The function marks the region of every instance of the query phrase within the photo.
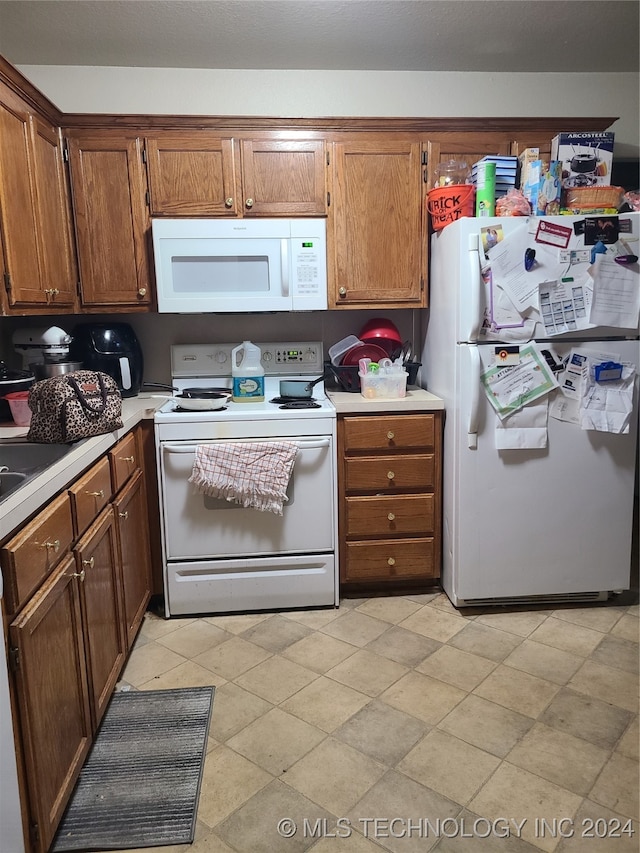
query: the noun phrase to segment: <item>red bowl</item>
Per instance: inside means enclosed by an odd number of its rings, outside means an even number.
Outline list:
[[[399,331],[393,322],[384,318],[375,318],[368,321],[362,328],[358,336],[363,342],[379,345],[384,348],[387,356],[395,349],[402,345],[402,338]]]
[[[341,364],[344,366],[357,366],[361,358],[370,358],[372,362],[378,362],[382,359],[388,357],[388,354],[384,348],[375,344],[364,343],[355,346],[346,353],[343,358]]]

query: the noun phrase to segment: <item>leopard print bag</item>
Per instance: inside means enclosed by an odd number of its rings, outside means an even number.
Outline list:
[[[32,414],[27,440],[42,443],[71,443],[86,438],[110,432],[124,426],[121,417],[122,398],[115,380],[106,373],[84,370],[80,370],[38,381],[29,390],[28,404]]]

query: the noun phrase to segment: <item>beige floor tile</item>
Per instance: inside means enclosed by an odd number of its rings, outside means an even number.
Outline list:
[[[438,724],[437,728],[455,736],[485,751],[502,758],[508,753],[533,725],[532,718],[508,709],[475,695],[471,694],[464,699]]]
[[[522,828],[518,819],[502,817],[492,824],[485,819],[464,808],[457,818],[452,832],[445,823],[441,830],[442,837],[437,849],[437,853],[539,853],[539,848],[532,845],[521,838]]]
[[[464,691],[423,674],[411,671],[404,676],[383,693],[380,698],[389,705],[418,718],[431,725],[435,725],[453,709],[466,695]]]
[[[627,757],[638,762],[640,758],[639,751],[640,742],[639,719],[636,715],[634,720],[617,745],[616,750]]]
[[[320,629],[325,633],[358,647],[363,647],[388,629],[389,623],[372,617],[353,609],[349,609]]]
[[[380,846],[372,841],[359,834],[356,827],[352,828],[347,826],[337,828],[341,832],[349,832],[348,837],[324,837],[314,845],[312,849],[313,853],[380,853]]]
[[[314,630],[317,630],[337,618],[340,614],[339,608],[332,607],[318,609],[294,611],[286,611],[281,614],[284,617],[308,626]]]
[[[613,750],[619,740],[633,719],[633,713],[570,689],[563,688],[553,699],[539,719],[543,723],[556,729],[586,740],[604,749]]]
[[[237,684],[242,687],[274,704],[278,704],[292,695],[317,678],[318,674],[280,656],[274,656],[260,663],[247,672],[235,679]]]
[[[213,616],[203,617],[206,622],[219,627],[227,631],[232,634],[240,634],[252,627],[273,617],[272,613],[258,613],[254,614],[232,614],[220,616]]]
[[[298,760],[326,737],[325,733],[297,717],[276,708],[272,709],[226,741],[226,745],[277,777],[288,770],[293,763]]]
[[[615,812],[636,820],[640,819],[640,799],[638,769],[638,762],[619,753],[615,752],[607,763],[592,789],[589,796],[590,800],[605,806]]]
[[[557,849],[557,853],[638,853],[638,825],[630,826],[629,819],[589,800],[584,800],[575,816],[573,824],[574,834],[562,839]]]
[[[210,728],[210,733],[218,740],[223,742],[269,711],[273,706],[263,699],[231,682],[227,683],[216,689]]]
[[[445,645],[436,651],[420,664],[415,667],[417,671],[433,677],[466,691],[471,691],[496,667],[495,663],[473,654]]]
[[[229,633],[201,619],[198,619],[168,634],[159,637],[156,642],[187,658],[192,658],[231,638]]]
[[[392,626],[383,634],[368,644],[366,649],[408,667],[414,667],[439,648],[441,643],[397,626]]]
[[[495,610],[476,616],[476,623],[491,627],[511,633],[521,637],[527,637],[537,628],[543,623],[549,614],[545,611],[532,611],[516,610],[510,611]]]
[[[526,639],[504,660],[505,664],[545,680],[561,685],[565,685],[584,662],[584,658],[571,653]]]
[[[535,718],[547,707],[559,689],[558,685],[505,665],[501,664],[474,690],[475,694],[522,714]]]
[[[148,610],[145,615],[139,632],[149,639],[153,640],[166,635],[196,621],[195,617],[166,619]]]
[[[559,609],[553,612],[554,617],[579,625],[606,633],[612,630],[614,626],[624,614],[624,608],[606,606],[590,605],[592,606],[581,608],[576,608],[570,607]]]
[[[257,793],[232,815],[218,825],[215,832],[240,853],[302,853],[309,848],[315,839],[310,832],[318,820],[319,825],[329,825],[332,817],[327,812],[290,787],[276,780]],[[281,820],[294,821],[297,831],[290,837],[279,834],[278,827]],[[305,832],[305,818],[309,829]]]
[[[203,772],[197,818],[212,828],[242,805],[258,791],[273,780],[271,775],[224,745],[223,744],[207,755]]]
[[[357,612],[362,613],[389,623],[396,624],[421,608],[418,603],[410,601],[402,597],[382,597],[369,599],[364,603],[358,606]]]
[[[155,642],[151,642],[138,649],[132,651],[121,676],[123,680],[136,687],[149,681],[158,676],[163,675],[180,664],[185,663],[184,657],[161,646]]]
[[[520,821],[527,820],[522,829],[522,839],[545,851],[554,851],[558,845],[558,837],[543,836],[537,829],[542,818],[550,822],[564,818],[573,819],[581,803],[582,798],[536,775],[508,763],[504,761],[489,780],[469,804],[469,809],[476,814],[494,820],[506,816]]]
[[[283,656],[319,673],[324,673],[356,652],[357,648],[350,644],[326,634],[317,631],[291,645],[283,652]]]
[[[457,613],[451,613],[430,605],[426,605],[399,623],[401,627],[442,643],[445,643],[467,626],[469,622]]]
[[[623,670],[629,673],[637,674],[640,668],[639,649],[638,643],[621,637],[608,635],[604,637],[599,645],[592,654],[590,659],[606,666]]]
[[[407,672],[407,668],[402,665],[373,653],[365,649],[361,650],[326,672],[327,676],[367,695],[373,697],[378,695],[401,677]]]
[[[373,700],[354,715],[333,733],[334,738],[347,743],[380,763],[393,767],[417,742],[425,734],[427,727],[425,723],[378,700]]]
[[[594,661],[588,660],[582,665],[567,685],[574,690],[581,692],[630,711],[634,713],[638,713],[638,692],[639,680],[638,675],[619,670],[615,670]]]
[[[171,689],[187,687],[208,686],[219,687],[226,683],[226,679],[190,660],[187,660],[165,673],[157,676],[139,686],[141,690]]]
[[[221,840],[215,832],[210,832],[200,839],[196,838],[193,844],[185,848],[186,853],[235,853],[235,851]],[[167,853],[176,853],[177,848],[167,848]],[[148,853],[154,853],[154,850],[149,850]]]
[[[300,623],[285,618],[281,615],[275,614],[272,618],[253,626],[242,633],[243,638],[271,652],[278,653],[312,633],[312,629]]]
[[[399,762],[398,769],[413,779],[453,801],[463,805],[467,804],[500,764],[500,759],[461,740],[445,732],[433,729]]]
[[[325,677],[321,676],[288,699],[283,702],[280,707],[290,713],[328,733],[332,732],[370,701],[370,697],[347,686]]]
[[[344,816],[384,774],[385,768],[380,764],[347,745],[328,737],[308,754],[295,764],[287,773],[286,782],[313,801],[339,817]]]
[[[629,614],[625,614],[621,618],[613,627],[610,633],[615,636],[618,636],[636,643],[640,643],[640,622],[636,616]]]
[[[398,853],[423,853],[432,849],[438,841],[437,837],[422,830],[419,819],[428,815],[432,822],[453,818],[459,810],[459,806],[436,792],[398,772],[391,770],[371,788],[350,812],[348,816],[352,826],[357,827],[383,848]]]
[[[538,642],[584,657],[588,656],[602,640],[602,632],[550,616],[537,628],[530,634],[529,639]]]
[[[195,657],[197,663],[231,680],[270,657],[271,653],[235,635],[229,640]]]
[[[596,779],[609,757],[609,752],[584,740],[537,722],[507,756],[509,762],[525,769],[577,794],[585,796],[589,793]]]
[[[475,621],[468,624],[458,633],[448,641],[448,645],[453,646],[462,650],[479,655],[495,662],[501,662],[523,641],[520,637],[508,632],[485,625]]]

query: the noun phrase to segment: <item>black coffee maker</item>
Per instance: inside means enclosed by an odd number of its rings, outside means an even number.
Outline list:
[[[143,354],[137,337],[128,323],[86,323],[76,326],[71,333],[70,355],[74,360],[81,361],[84,369],[94,370],[103,372],[114,378],[123,397],[133,397],[139,393],[143,379]]]

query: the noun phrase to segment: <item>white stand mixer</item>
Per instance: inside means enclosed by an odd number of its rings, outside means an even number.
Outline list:
[[[80,369],[83,366],[81,362],[68,361],[69,349],[72,339],[70,335],[62,329],[56,326],[45,328],[25,328],[16,330],[13,334],[12,341],[15,351],[21,355],[23,360],[23,368],[31,370],[37,380],[47,378]]]

